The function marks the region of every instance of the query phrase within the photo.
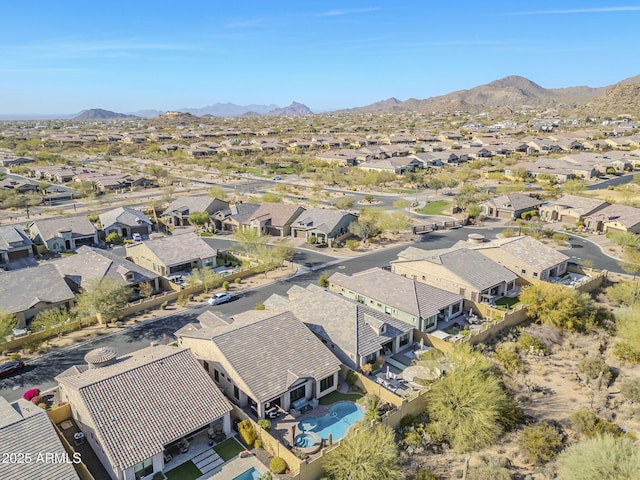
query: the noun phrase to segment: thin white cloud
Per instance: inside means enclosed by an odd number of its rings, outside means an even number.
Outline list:
[[[334,17],[354,14],[365,13],[371,12],[379,10],[379,7],[365,7],[367,8],[345,9],[335,9],[324,12],[318,14],[318,16],[325,17]]]
[[[600,7],[586,8],[568,9],[546,10],[515,12],[508,13],[507,15],[557,15],[572,14],[595,13],[605,13],[628,12],[633,12],[640,11],[640,6],[616,6],[612,7]]]

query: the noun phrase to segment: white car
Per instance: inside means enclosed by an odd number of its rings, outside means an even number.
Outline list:
[[[132,236],[132,240],[135,241],[142,241],[142,238],[140,233],[133,233]]]
[[[228,302],[232,299],[231,295],[227,293],[223,292],[224,293],[218,293],[216,294],[207,301],[209,305],[216,305]]]

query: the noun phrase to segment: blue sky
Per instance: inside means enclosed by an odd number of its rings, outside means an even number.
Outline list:
[[[287,105],[295,100],[319,111],[365,105],[394,96],[400,99],[425,98],[479,85],[509,75],[522,75],[547,88],[581,85],[604,86],[640,73],[637,33],[640,25],[640,2],[611,0],[549,1],[386,1],[352,2],[312,1],[188,1],[178,2],[118,1],[101,2],[66,0],[55,2],[37,0],[30,2],[3,2],[0,33],[0,114],[31,113],[73,113],[89,107],[127,112],[150,108],[166,110],[222,103]]]

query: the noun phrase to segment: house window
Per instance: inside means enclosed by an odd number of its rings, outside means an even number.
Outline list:
[[[207,361],[203,361],[203,367],[206,372],[209,372],[209,365]]]
[[[533,274],[533,278],[537,278],[538,276],[538,272],[534,272]]]
[[[320,391],[324,391],[334,386],[334,374],[330,376],[325,378],[320,381]]]
[[[409,342],[409,333],[406,333],[400,337],[399,344],[400,347],[407,345]]]
[[[149,458],[138,464],[134,466],[134,471],[136,480],[140,480],[140,479],[153,473],[153,459]]]
[[[522,269],[521,272],[522,275],[526,275],[526,270],[524,269]]]
[[[217,382],[221,381],[219,379],[219,377],[220,375],[218,370],[216,369],[214,369],[214,380]]]
[[[456,313],[460,312],[461,308],[461,307],[460,303],[455,303],[457,304],[452,305],[451,312],[452,314],[456,314]]]
[[[292,403],[300,399],[305,398],[305,385],[303,385],[295,389],[290,392],[290,403]]]
[[[376,360],[377,356],[377,353],[372,353],[364,358],[364,363],[372,363]]]
[[[237,399],[239,399],[239,391],[238,387],[234,385],[234,397]]]
[[[392,311],[393,310],[389,307],[385,307],[385,313],[390,315]]]

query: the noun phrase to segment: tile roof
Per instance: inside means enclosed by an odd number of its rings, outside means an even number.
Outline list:
[[[121,469],[126,469],[162,451],[164,446],[227,414],[232,407],[189,349],[159,345],[145,348],[119,358],[112,364],[98,368],[72,368],[54,378],[65,388],[78,391],[86,408],[89,412],[96,436],[111,464]]]
[[[463,300],[463,296],[389,272],[379,268],[372,268],[349,276],[337,271],[329,278],[329,282],[369,297],[382,303],[421,318],[428,318],[438,314],[441,309]]]
[[[350,216],[354,222],[358,218],[351,213],[341,210],[337,210],[317,208],[312,208],[304,211],[294,222],[292,226],[297,227],[304,227],[316,229],[324,233],[330,233],[345,216]]]
[[[153,252],[161,262],[168,266],[185,263],[197,259],[205,259],[217,256],[217,250],[209,246],[204,240],[194,233],[185,233],[178,235],[171,235],[126,246],[126,250],[135,249],[138,245],[143,244]]]
[[[274,295],[265,302],[266,306],[277,311],[285,310],[290,311],[306,324],[312,331],[321,337],[328,339],[348,352],[365,356],[380,350],[382,345],[397,336],[412,330],[413,326],[337,294],[326,290],[316,285],[311,284],[304,288],[297,286],[292,287],[288,292],[289,298]],[[384,322],[387,326],[384,332],[380,332],[377,327]]]
[[[508,283],[517,279],[517,275],[477,251],[466,248],[455,248],[428,251],[413,247],[409,247],[398,254],[399,259],[406,260],[422,260],[445,266],[452,273],[481,291],[504,282]]]
[[[225,204],[225,207],[228,207],[228,203],[218,199],[210,197],[207,195],[199,195],[197,196],[183,196],[178,198],[172,202],[170,204],[165,210],[163,214],[164,215],[175,212],[188,215],[190,213],[207,211],[211,214],[215,213],[211,209],[213,204],[217,202],[221,204]]]
[[[231,218],[238,222],[238,223],[242,223],[249,219],[260,206],[259,204],[243,203],[239,203],[227,209],[221,210],[214,215],[214,218],[221,220],[227,218]]]
[[[246,223],[254,219],[258,219],[271,218],[271,225],[275,227],[281,227],[291,222],[297,218],[299,209],[304,212],[303,208],[297,205],[277,203],[262,203],[258,209],[253,214]]]
[[[208,312],[198,317],[200,325],[190,324],[174,333],[178,337],[210,338],[248,388],[248,394],[258,401],[263,402],[269,401],[287,391],[298,378],[311,377],[318,381],[338,371],[341,363],[307,327],[290,312],[271,314],[266,318],[258,319],[249,317],[241,318],[224,318]]]
[[[522,236],[500,239],[485,243],[476,245],[470,245],[468,248],[480,251],[489,248],[498,248],[505,251],[538,269],[543,270],[550,268],[569,260],[568,256],[542,243],[527,235]]]
[[[158,274],[144,268],[108,250],[98,249],[86,246],[81,246],[74,255],[62,258],[51,262],[63,276],[74,282],[78,287],[82,287],[82,282],[90,279],[110,277],[129,284],[135,284],[152,279],[159,278]],[[126,279],[129,274],[133,274],[132,279]]]
[[[32,241],[27,236],[22,228],[18,226],[0,226],[0,251],[8,251],[14,248],[32,245]]]
[[[640,223],[640,209],[634,207],[618,204],[613,204],[604,208],[589,216],[589,218],[593,218],[597,220],[606,221],[614,221],[619,223],[627,228],[632,228]]]
[[[44,241],[60,236],[58,232],[65,230],[71,230],[73,237],[93,235],[96,231],[96,229],[86,216],[77,216],[75,217],[59,217],[37,220],[28,225],[35,225],[39,231],[41,236]]]
[[[35,267],[0,273],[0,309],[12,313],[22,312],[28,310],[41,302],[47,304],[65,302],[74,298],[74,294],[53,264],[44,264]]]
[[[5,480],[42,479],[71,480],[80,479],[71,463],[47,460],[44,454],[54,454],[61,458],[66,458],[66,452],[46,412],[41,408],[22,399],[10,404],[4,398],[0,396],[0,451],[5,455],[12,453],[23,455],[29,455],[31,461],[11,462],[8,457],[0,463],[0,478]]]
[[[547,203],[543,208],[547,208],[555,206],[565,207],[581,215],[587,215],[597,208],[607,204],[607,202],[599,199],[583,197],[572,195],[563,195],[560,199]]]
[[[516,193],[509,194],[496,197],[487,201],[487,203],[491,203],[496,206],[496,208],[515,211],[526,209],[534,208],[542,204],[543,202],[527,195]]]
[[[120,224],[133,227],[136,227],[144,224],[151,225],[151,221],[143,212],[125,207],[119,207],[99,215],[99,217],[103,230],[114,224]]]

